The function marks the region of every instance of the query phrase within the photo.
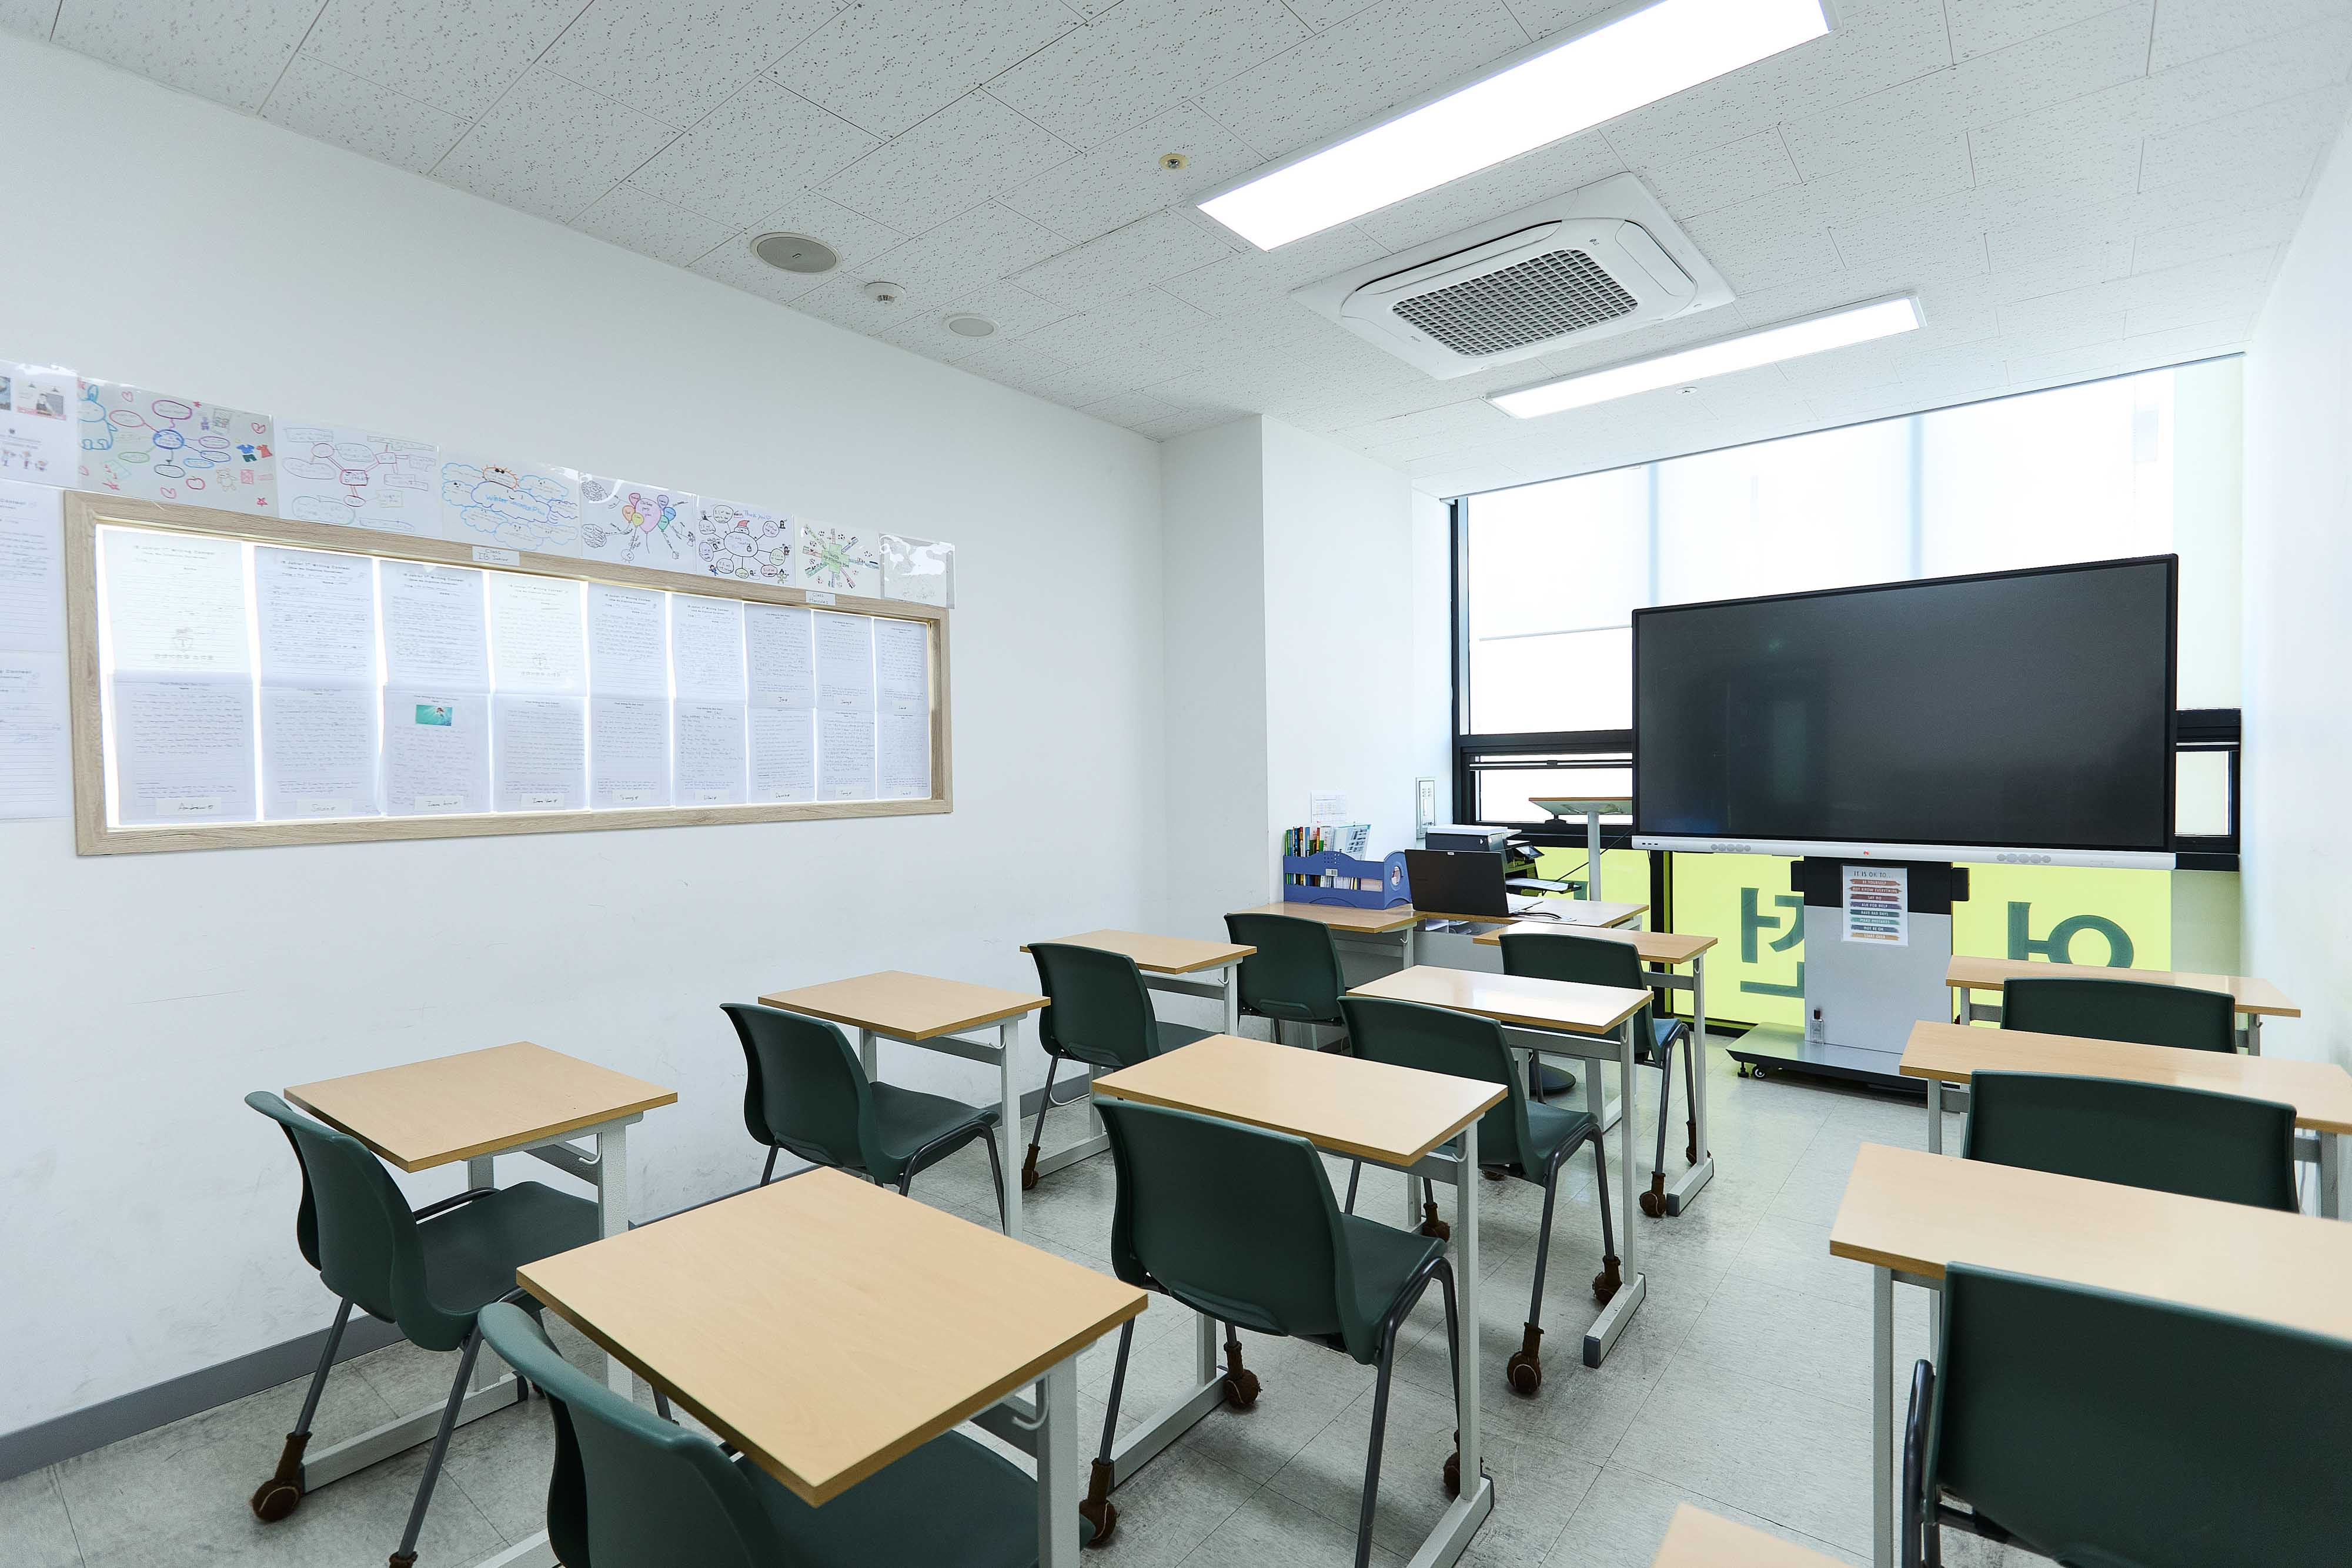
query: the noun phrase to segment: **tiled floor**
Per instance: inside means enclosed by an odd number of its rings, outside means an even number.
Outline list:
[[[1676,1503],[1687,1500],[1860,1563],[1870,1550],[1868,1272],[1828,1256],[1827,1236],[1855,1149],[1866,1141],[1924,1146],[1924,1111],[1912,1103],[1782,1081],[1739,1081],[1718,1047],[1707,1062],[1717,1176],[1685,1217],[1636,1222],[1649,1297],[1603,1368],[1582,1368],[1578,1352],[1601,1244],[1587,1155],[1563,1186],[1544,1306],[1545,1383],[1533,1400],[1508,1393],[1500,1368],[1520,1340],[1541,1194],[1525,1183],[1481,1184],[1487,1452],[1499,1501],[1464,1560],[1483,1568],[1633,1568],[1649,1563]],[[323,1489],[281,1524],[257,1525],[244,1500],[270,1468],[303,1394],[296,1382],[0,1485],[0,1568],[144,1568],[210,1560],[264,1565],[377,1563],[395,1546],[423,1458],[422,1448]],[[1122,1525],[1100,1568],[1331,1566],[1350,1563],[1373,1373],[1307,1343],[1244,1336],[1265,1392],[1252,1413],[1215,1412],[1118,1492]],[[458,1429],[419,1550],[426,1568],[467,1568],[540,1528],[551,1445],[544,1405],[533,1401]],[[1452,1443],[1442,1310],[1433,1291],[1401,1348],[1375,1533],[1376,1563],[1402,1563],[1445,1500],[1439,1470]],[[320,1446],[442,1396],[448,1362],[398,1345],[351,1363],[331,1380],[316,1432]],[[1027,1197],[1032,1239],[1105,1271],[1113,1177],[1107,1156],[1055,1175]],[[1188,1314],[1158,1299],[1139,1330],[1121,1422],[1146,1417],[1171,1399],[1190,1375]],[[984,1156],[978,1148],[918,1180],[916,1197],[992,1226]],[[1098,1433],[1112,1364],[1108,1340],[1082,1362],[1081,1418]],[[1897,1291],[1901,1364],[1925,1351],[1926,1301],[1919,1291]],[[1395,1176],[1368,1171],[1359,1212],[1390,1218],[1402,1207]],[[1638,1124],[1654,1126],[1654,1076],[1642,1074]],[[1988,1560],[1955,1542],[1956,1563]]]

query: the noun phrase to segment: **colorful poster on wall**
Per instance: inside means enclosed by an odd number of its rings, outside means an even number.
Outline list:
[[[881,558],[878,535],[823,522],[800,521],[793,585],[805,590],[873,597],[880,594]]]
[[[79,383],[72,371],[0,361],[0,478],[61,486],[72,485],[79,475],[79,444],[76,409]]]
[[[709,575],[739,580],[792,585],[793,529],[791,519],[782,513],[705,497],[689,531],[693,558]]]
[[[79,384],[79,488],[249,513],[275,513],[278,510],[273,423],[269,416],[107,382],[81,381]]]
[[[434,444],[309,420],[279,420],[278,459],[281,514],[298,521],[369,528],[415,537],[439,537],[438,452]]]
[[[440,467],[441,536],[453,541],[576,557],[582,554],[577,476],[572,470],[495,461],[470,454],[445,452]]]
[[[676,487],[583,474],[579,478],[582,555],[588,559],[660,570],[696,571],[701,569],[694,533],[701,507],[698,497]]]

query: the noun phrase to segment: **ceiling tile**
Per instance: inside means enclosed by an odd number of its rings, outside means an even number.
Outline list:
[[[909,306],[906,301],[887,305],[870,298],[864,294],[866,274],[837,270],[824,277],[816,286],[791,300],[793,308],[866,336],[879,338],[887,330],[905,322]]]
[[[691,131],[674,141],[629,176],[631,183],[669,202],[732,225],[749,225],[794,190],[825,179],[878,145],[872,136],[765,78],[755,77]]]
[[[1082,406],[1080,412],[1114,424],[1128,427],[1173,419],[1184,412],[1182,405],[1142,392],[1124,392]]]
[[[662,122],[683,130],[730,98],[765,64],[834,16],[839,0],[593,0],[549,50],[541,63]]]
[[[599,238],[678,267],[688,267],[737,233],[729,225],[665,202],[635,186],[624,183],[614,187],[573,221],[572,226]]]
[[[1820,211],[1801,193],[1775,193],[1694,220],[1685,227],[1690,237],[1738,293],[1743,294],[1809,280],[1840,269],[1842,265]]]
[[[2011,382],[2074,381],[2105,374],[2117,368],[2121,359],[2122,342],[2120,335],[2110,340],[2074,348],[2011,356],[2008,364]]]
[[[1538,40],[1591,22],[1622,7],[1623,0],[1506,0],[1513,13],[1531,37]]]
[[[1969,131],[1974,183],[1988,192],[2062,185],[2076,192],[2078,200],[2091,204],[2129,195],[2137,190],[2143,133],[2135,120],[2119,118],[2095,96]]]
[[[972,92],[821,184],[835,200],[908,233],[921,231],[1071,159],[1074,151],[1055,136],[983,92]]]
[[[1083,364],[1129,356],[1172,361],[1174,368],[1188,368],[1199,345],[1214,331],[1213,319],[1164,291],[1147,289],[1119,300],[1062,319],[1024,336],[1022,340],[1072,364]]]
[[[2183,360],[2207,354],[2224,352],[2242,347],[2252,332],[2252,318],[2240,318],[2199,323],[2156,331],[2129,335],[2124,340],[2126,356],[2136,360]]]
[[[1775,128],[1683,158],[1634,169],[1672,215],[1682,221],[1799,183],[1801,178],[1779,131]]]
[[[1588,131],[1553,143],[1366,215],[1356,225],[1392,250],[1407,249],[1486,220],[1577,190],[1625,169],[1612,145],[1597,131]]]
[[[569,222],[673,137],[670,129],[550,71],[536,68],[527,72],[441,162],[435,174],[458,188],[558,222]]]
[[[1185,103],[1006,192],[1002,198],[1012,208],[1073,239],[1090,239],[1164,207],[1185,204],[1206,192],[1256,167],[1262,160],[1250,148],[1193,105]],[[1185,155],[1188,166],[1173,172],[1160,167],[1160,158],[1171,152]]]
[[[1165,280],[1160,287],[1202,310],[1219,316],[1288,301],[1292,289],[1376,260],[1389,252],[1358,225],[1343,225],[1268,252],[1251,250],[1228,253],[1225,258]]]
[[[48,39],[60,7],[59,0],[0,0],[0,30],[42,40]]]
[[[2109,11],[2115,0],[1944,0],[1955,57],[1962,62]]]
[[[1970,187],[1970,166],[1959,108],[1956,73],[1946,71],[1868,97],[1819,115],[1785,123],[1779,129],[1814,202],[1859,204],[1879,211],[1916,204]]]
[[[2152,133],[2178,130],[2221,116],[2342,83],[2352,69],[2352,7],[2346,7],[2324,21],[2164,69],[2148,79],[2145,125]]]
[[[990,85],[997,97],[1078,148],[1090,148],[1253,67],[1307,36],[1308,28],[1276,0],[1126,0],[1000,76]]]
[[[262,104],[318,13],[319,0],[215,0],[208,5],[161,5],[138,0],[70,0],[56,12],[53,42],[176,88],[251,112]]]
[[[905,322],[880,334],[885,340],[952,363],[970,359],[1068,315],[1069,311],[1009,282],[998,282],[960,296],[937,308],[917,309]],[[997,331],[985,339],[970,339],[952,333],[945,324],[950,316],[968,313],[984,317],[996,324]]]
[[[302,45],[302,52],[468,120],[484,114],[581,13],[581,0],[329,0]]]
[[[2098,15],[1962,62],[1954,71],[1957,105],[1969,125],[1990,123],[2078,99],[2146,75],[2149,31],[2157,0],[2134,0]]]
[[[2294,28],[2342,16],[2342,0],[2167,0],[2158,12],[2151,49],[2151,69],[2158,70]]]
[[[263,118],[298,132],[415,172],[429,172],[467,131],[467,121],[309,57],[299,55],[293,58],[260,111]]]
[[[968,292],[1002,278],[1064,247],[1060,237],[996,203],[984,203],[873,259],[863,271],[867,280],[882,277],[905,287],[908,308],[940,307]]]
[[[1026,364],[992,362],[990,379],[1075,409],[1118,394],[1130,385],[1124,374],[1097,366],[1069,364],[1029,348],[1034,362]],[[1023,350],[1024,340],[1015,340],[1007,352]]]
[[[851,5],[792,49],[771,71],[782,84],[879,136],[894,136],[912,127],[1081,24],[1079,16],[1055,0],[989,0],[984,25],[976,26],[972,8],[962,0],[892,0]]]
[[[1030,292],[1075,310],[1109,303],[1140,287],[1205,265],[1233,252],[1229,247],[1168,212],[1140,219],[1118,230],[1055,255],[1015,275],[1013,280]]]
[[[1246,411],[1203,407],[1187,411],[1168,418],[1146,422],[1131,427],[1139,434],[1156,441],[1165,442],[1203,429],[1228,423],[1245,414]]]
[[[2336,140],[2343,125],[2352,91],[2339,85],[2148,138],[2141,171],[2140,190],[2152,193],[2172,184],[2252,167],[2291,170],[2299,165],[2307,170]]]
[[[856,270],[902,243],[902,236],[812,192],[802,190],[746,230],[694,263],[690,270],[783,304],[824,284],[832,274],[811,276],[789,273],[765,265],[750,250],[750,242],[762,233],[782,231],[822,239],[839,255],[841,270]]]
[[[1526,35],[1501,0],[1382,0],[1324,32],[1201,94],[1200,105],[1227,129],[1270,158],[1287,155],[1334,138],[1387,110],[1425,95],[1526,47]]]
[[[2141,272],[2203,261],[2252,248],[2284,243],[2294,236],[2305,205],[2299,200],[2252,208],[2227,216],[2181,224],[2137,235],[2132,252],[2132,270]]]

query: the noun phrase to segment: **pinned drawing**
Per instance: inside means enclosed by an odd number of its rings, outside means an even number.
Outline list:
[[[583,474],[580,478],[582,554],[590,559],[667,570],[690,571],[699,570],[693,528],[701,507],[696,496],[672,488]]]
[[[880,553],[875,535],[824,523],[800,524],[794,585],[804,589],[874,597],[879,594],[881,565]]]
[[[278,512],[278,478],[271,417],[105,382],[80,381],[79,384],[79,473],[81,488],[246,512]]]
[[[279,425],[278,467],[281,513],[299,521],[379,529],[416,538],[438,535],[436,487],[439,465],[437,449],[431,444],[344,427],[289,420]]]
[[[705,497],[692,532],[695,557],[711,576],[739,580],[791,585],[793,525],[780,513]]]
[[[75,484],[79,465],[76,410],[77,379],[71,371],[0,361],[0,477],[64,487]]]
[[[950,544],[887,534],[882,535],[882,594],[887,598],[945,608],[953,606],[954,547]]]
[[[458,542],[488,541],[508,548],[572,556],[581,555],[580,509],[577,487],[570,470],[489,463],[452,454],[442,461],[440,490],[443,537]]]

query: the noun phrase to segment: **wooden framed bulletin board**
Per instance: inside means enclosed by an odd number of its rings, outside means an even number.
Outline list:
[[[949,610],[926,604],[845,594],[830,597],[793,588],[454,542],[84,492],[68,492],[63,508],[75,828],[78,852],[86,855],[611,830],[939,813],[952,810]],[[219,799],[178,800],[159,811],[142,775],[135,809],[125,821],[122,778],[117,774],[115,696],[108,683],[123,679],[101,592],[110,592],[100,542],[113,529],[136,534],[152,556],[159,539],[215,541],[189,553],[220,558],[216,541],[481,571],[483,597],[497,600],[499,574],[663,592],[660,625],[674,626],[674,607],[687,601],[741,601],[738,620],[764,605],[810,609],[822,647],[825,615],[873,618],[869,636],[899,651],[898,686],[867,686],[868,729],[896,722],[900,767],[869,770],[872,797],[785,799],[800,790],[773,787],[777,799],[752,800],[761,774],[748,763],[741,803],[680,800],[679,770],[665,760],[663,800],[638,789],[600,806],[584,781],[578,803],[533,795],[521,809],[498,809],[497,792],[486,788],[475,809],[448,809],[446,799],[416,797],[405,814],[389,789],[389,737],[381,724],[373,733],[367,797],[320,802],[317,812],[272,808],[268,727],[261,723],[267,672],[262,653],[243,662],[257,776],[247,804],[226,809]],[[393,707],[387,660],[378,657],[371,690],[377,717],[387,722]],[[903,629],[910,623],[922,631],[924,695],[910,697],[913,639]],[[916,794],[924,775],[908,765],[916,736],[928,733],[928,794]],[[381,601],[368,607],[379,649],[385,644]],[[811,713],[808,734],[820,738],[830,733],[822,710]],[[683,699],[661,695],[663,722],[673,724]],[[882,705],[894,718],[873,718],[877,689],[899,695]],[[813,753],[808,766],[814,792],[826,779]],[[226,612],[215,607],[214,633],[226,636]],[[220,734],[219,714],[238,712],[233,701],[215,713],[211,734]],[[258,556],[246,551],[247,595]],[[575,695],[584,716],[594,692],[584,688]],[[241,601],[250,627],[258,624],[250,597]],[[214,690],[235,685],[236,676],[213,675]],[[748,688],[741,700],[748,713],[761,698]],[[763,623],[798,623],[801,618],[769,615]],[[383,580],[382,565],[367,570],[368,581]],[[498,694],[479,693],[485,716]],[[583,730],[583,768],[593,732]],[[580,601],[593,604],[597,596],[583,589]],[[835,780],[835,795],[856,785]],[[676,647],[663,632],[665,657]]]

